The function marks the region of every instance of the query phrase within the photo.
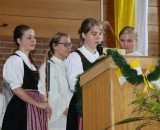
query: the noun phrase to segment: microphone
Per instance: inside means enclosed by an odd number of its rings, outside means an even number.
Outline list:
[[[104,53],[103,52],[103,48],[102,44],[98,44],[97,46],[97,50],[99,53],[99,55],[103,55]]]

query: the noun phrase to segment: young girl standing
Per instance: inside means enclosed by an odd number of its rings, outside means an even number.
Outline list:
[[[70,54],[72,46],[70,39],[70,38],[67,34],[62,32],[58,32],[52,37],[49,44],[49,48],[50,48],[47,54],[47,59],[41,66],[39,70],[40,74],[39,90],[45,95],[46,90],[45,87],[45,81],[46,77],[49,78],[50,84],[49,82],[48,97],[48,101],[50,105],[53,110],[53,112],[48,124],[49,126],[49,130],[66,130],[66,124],[68,112],[69,103],[72,96],[72,94],[69,89],[66,75],[65,62],[66,57]],[[50,68],[48,72],[45,71],[48,66],[48,62],[50,64]],[[47,75],[49,74],[50,76]]]
[[[74,94],[71,100],[68,113],[67,124],[67,130],[74,130],[81,129],[82,127],[81,125],[78,129],[78,114],[76,108],[77,98],[75,92],[75,85],[77,81],[77,76],[81,74],[85,71],[86,67],[95,61],[99,58],[99,54],[97,50],[96,49],[97,45],[101,43],[103,36],[103,31],[102,24],[98,21],[92,18],[86,18],[82,23],[80,28],[78,32],[79,36],[80,43],[82,44],[82,47],[78,48],[76,51],[71,53],[68,57],[66,61],[67,76],[70,88],[70,89]]]
[[[7,106],[7,108],[4,117],[2,126],[2,130],[47,130],[47,114],[50,118],[51,113],[51,109],[48,103],[47,102],[43,102],[37,86],[38,82],[38,74],[30,53],[31,51],[35,49],[36,42],[34,30],[30,27],[26,25],[20,25],[15,28],[14,33],[14,39],[18,47],[17,51],[9,57],[4,65],[3,70],[3,76],[4,80],[8,83],[13,93],[13,96]]]

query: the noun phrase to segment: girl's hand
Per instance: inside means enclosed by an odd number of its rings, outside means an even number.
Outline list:
[[[105,58],[107,56],[105,55],[101,55],[101,57],[100,55],[98,59]]]
[[[50,119],[52,114],[52,109],[49,104],[48,105],[45,110],[47,114],[48,119]]]

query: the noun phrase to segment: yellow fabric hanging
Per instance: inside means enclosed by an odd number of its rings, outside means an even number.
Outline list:
[[[157,88],[149,82],[147,78],[147,75],[145,74],[143,75],[144,83],[145,87],[143,91],[144,95],[147,91],[148,87],[153,90]]]
[[[135,0],[114,0],[114,12],[115,18],[114,16],[115,20],[115,33],[118,38],[119,34],[119,33],[122,28],[126,26],[131,26],[135,27]],[[116,42],[116,47],[119,48],[118,42],[117,44]]]

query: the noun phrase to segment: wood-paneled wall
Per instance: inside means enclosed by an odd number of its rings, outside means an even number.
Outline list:
[[[83,19],[87,18],[88,17],[92,17],[97,19],[100,20],[100,0],[46,0],[15,0],[1,0],[0,9],[0,25],[7,24],[8,24],[8,26],[0,29],[0,35],[7,35],[11,36],[12,35],[12,31],[16,25],[21,24],[28,24],[34,28],[38,37],[50,37],[55,33],[59,31],[62,31],[68,33],[71,37],[72,38],[77,38],[77,32]]]
[[[148,17],[148,37],[149,43],[148,47],[149,45],[149,50],[148,52],[150,56],[155,55],[159,55],[160,53],[160,1],[158,0],[149,0],[148,3],[149,1],[149,5],[148,10],[149,8]]]
[[[115,26],[113,25],[115,24],[114,21],[114,0],[104,0],[103,7],[104,16],[103,18],[105,22],[105,20],[109,22],[113,29],[114,29]],[[113,35],[111,34],[111,30],[108,28],[106,28],[104,36],[104,46],[110,47],[113,48],[116,46],[115,43],[115,41]]]

